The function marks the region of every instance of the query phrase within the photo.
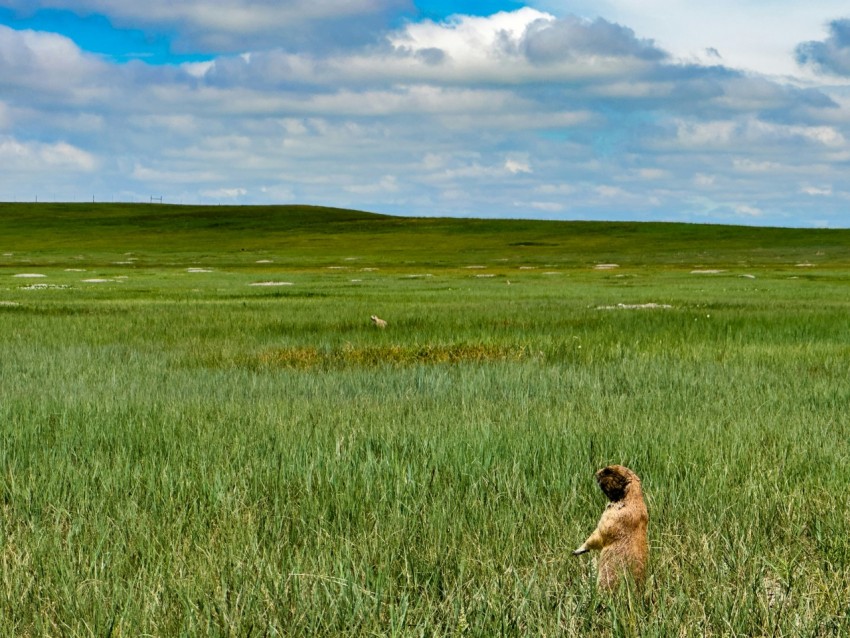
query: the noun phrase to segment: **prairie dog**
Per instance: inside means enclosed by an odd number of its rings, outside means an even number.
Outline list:
[[[370,318],[373,323],[379,328],[383,329],[387,327],[387,322],[384,320],[380,318],[373,314]]]
[[[610,465],[596,472],[595,476],[600,488],[610,501],[605,508],[596,529],[573,554],[578,555],[593,550],[601,550],[598,565],[598,587],[608,591],[616,589],[623,576],[629,574],[638,585],[644,580],[648,555],[648,513],[643,497],[640,478],[631,470],[621,465]]]

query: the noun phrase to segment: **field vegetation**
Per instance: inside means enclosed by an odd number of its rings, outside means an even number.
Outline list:
[[[850,232],[664,224],[409,219],[310,207],[180,207],[137,205],[0,204],[0,636],[843,636],[850,631]],[[570,556],[595,526],[605,502],[592,473],[609,462],[628,465],[642,477],[650,513],[651,564],[645,589],[608,597],[596,592],[593,558]],[[385,331],[370,324],[372,313],[389,321]]]

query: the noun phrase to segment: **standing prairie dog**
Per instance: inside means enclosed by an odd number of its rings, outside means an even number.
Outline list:
[[[621,465],[610,465],[596,472],[595,476],[600,488],[610,501],[606,506],[596,529],[573,554],[578,555],[593,550],[601,550],[598,565],[598,588],[610,591],[616,589],[622,578],[628,574],[638,585],[644,581],[648,555],[648,513],[643,497],[640,478],[631,470]]]
[[[370,318],[373,323],[379,328],[383,329],[387,327],[387,322],[384,320],[380,318],[373,314]]]

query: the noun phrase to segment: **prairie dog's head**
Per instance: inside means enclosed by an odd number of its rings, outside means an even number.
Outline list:
[[[640,479],[632,470],[620,465],[610,465],[598,471],[595,476],[600,488],[610,501],[615,502],[622,500],[625,497],[629,487],[633,483],[640,484]]]

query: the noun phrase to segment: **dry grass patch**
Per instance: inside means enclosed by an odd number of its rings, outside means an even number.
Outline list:
[[[321,349],[309,346],[269,349],[258,354],[248,362],[263,368],[294,368],[298,369],[356,367],[374,367],[384,365],[396,365],[478,363],[501,361],[519,361],[530,356],[526,347],[507,346],[490,344],[446,344],[358,346],[347,344],[341,348]]]

